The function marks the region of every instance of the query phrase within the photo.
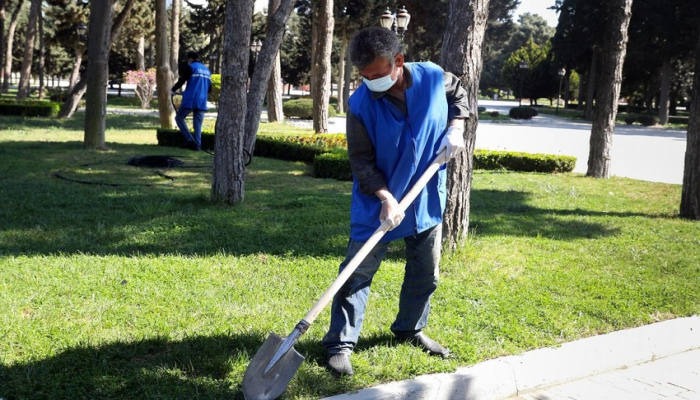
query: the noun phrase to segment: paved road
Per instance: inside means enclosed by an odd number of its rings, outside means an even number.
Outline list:
[[[530,121],[511,123],[495,123],[488,121],[481,121],[477,130],[476,148],[496,150],[505,150],[577,156],[577,162],[574,172],[586,173],[587,167],[591,124],[541,114]],[[681,184],[682,182],[686,144],[686,131],[680,130],[618,125],[613,136],[611,175],[650,181]],[[511,102],[480,101],[481,106],[504,113],[517,103]]]

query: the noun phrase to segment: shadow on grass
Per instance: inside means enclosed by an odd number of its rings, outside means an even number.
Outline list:
[[[20,362],[9,365],[0,363],[0,397],[10,399],[49,399],[54,400],[85,399],[210,399],[243,400],[242,381],[249,362],[258,351],[267,337],[256,333],[187,337],[181,340],[162,338],[152,338],[128,342],[117,342],[102,344],[83,343],[61,351],[47,358]],[[320,397],[333,393],[340,393],[361,388],[361,383],[345,380],[336,380],[325,370],[317,367],[325,364],[325,351],[317,340],[302,340],[295,345],[295,349],[306,358],[289,385],[289,392],[304,391],[306,396]],[[281,398],[292,398],[293,394],[283,394]]]
[[[0,130],[11,129],[17,129],[17,127],[22,127],[30,129],[46,129],[55,128],[69,130],[84,131],[84,112],[76,112],[72,118],[65,119],[61,119],[50,117],[32,117],[10,116],[3,116],[0,119]],[[147,129],[151,128],[155,131],[158,125],[158,119],[152,115],[114,114],[108,114],[106,118],[106,125],[108,129]]]
[[[49,358],[18,363],[8,366],[0,364],[0,394],[3,398],[64,399],[153,399],[157,398],[178,399],[204,398],[209,399],[244,399],[241,390],[242,373],[231,368],[249,360],[251,349],[259,348],[265,338],[255,334],[238,334],[230,336],[190,337],[179,341],[155,338],[132,342],[119,342],[100,345],[84,344],[63,351]]]
[[[262,253],[320,256],[344,256],[349,229],[350,183],[311,178],[308,165],[256,158],[247,171],[245,201],[232,207],[210,202],[212,156],[206,154],[158,146],[114,144],[111,152],[93,152],[82,150],[78,142],[4,142],[0,149],[0,157],[6,161],[0,164],[0,192],[6,200],[0,210],[0,254],[28,254],[83,253],[103,255],[150,254],[202,255],[220,253],[243,255]],[[604,213],[580,209],[544,209],[531,206],[526,191],[472,190],[472,224],[480,235],[540,236],[563,240],[616,235],[619,231],[587,218],[598,216],[653,216],[631,213]],[[167,170],[176,180],[171,182],[142,169],[125,165],[129,157],[146,154],[170,154],[200,168]],[[114,187],[79,184],[55,178],[52,173],[66,168],[69,176],[88,179],[103,179],[113,173],[117,182],[127,182],[126,186]],[[128,182],[138,173],[143,175],[138,182],[156,182],[153,187],[129,186]],[[389,257],[403,257],[403,250],[391,253]],[[90,167],[78,167],[88,163],[100,164]]]

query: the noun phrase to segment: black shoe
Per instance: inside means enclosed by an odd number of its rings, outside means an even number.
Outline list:
[[[431,355],[435,356],[439,356],[443,358],[450,358],[450,351],[446,348],[441,345],[434,340],[430,338],[422,332],[420,332],[412,337],[404,338],[400,338],[399,341],[405,342],[421,348],[426,351]]]
[[[334,376],[338,378],[344,376],[351,377],[354,373],[350,360],[350,355],[346,353],[336,353],[338,354],[329,355],[327,361],[327,368]]]

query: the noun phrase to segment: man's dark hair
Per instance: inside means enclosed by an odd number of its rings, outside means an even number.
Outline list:
[[[393,64],[395,56],[402,52],[401,45],[396,34],[391,30],[381,27],[371,27],[360,30],[352,39],[349,46],[350,62],[360,70],[375,61],[379,56],[387,59]]]
[[[189,59],[191,59],[194,61],[199,61],[199,54],[195,52],[188,52],[186,57]]]

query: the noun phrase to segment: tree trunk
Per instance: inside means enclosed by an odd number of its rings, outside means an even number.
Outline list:
[[[41,16],[38,20],[39,47],[39,61],[38,65],[39,85],[39,91],[38,96],[39,100],[44,100],[44,92],[45,88],[44,79],[45,55],[44,27],[43,19]]]
[[[272,68],[269,79],[267,91],[268,122],[283,122],[284,118],[282,104],[282,90],[280,86],[281,78],[281,61],[280,52],[278,51],[273,62]],[[268,7],[268,20],[278,8],[280,4],[280,0],[269,0]]]
[[[672,74],[671,60],[665,59],[662,65],[660,80],[661,79],[659,105],[659,123],[662,125],[667,125],[669,118],[669,113],[670,97]]]
[[[316,133],[328,133],[328,113],[330,92],[332,88],[331,83],[331,77],[332,73],[331,62],[332,43],[334,23],[333,10],[333,0],[320,0],[312,3],[312,43],[316,44],[312,57],[311,78],[311,91],[313,102],[313,128]]]
[[[254,71],[250,81],[250,87],[247,97],[247,106],[245,109],[245,145],[244,147],[249,154],[253,154],[264,99],[273,61],[280,48],[287,20],[292,11],[295,2],[292,0],[283,0],[271,19],[268,19],[266,30],[265,40],[256,60]],[[249,49],[249,41],[243,43]],[[242,157],[244,154],[237,154]]]
[[[173,79],[177,80],[179,53],[179,43],[180,31],[179,27],[180,23],[180,18],[181,0],[173,0],[171,11],[172,17],[171,24],[170,47],[170,53],[169,58],[170,68]]]
[[[460,78],[463,86],[467,92],[470,108],[473,112],[477,109],[478,89],[483,66],[482,48],[488,15],[489,0],[451,0],[449,8],[447,23],[442,46],[440,64],[448,71],[453,73]],[[474,113],[466,120],[465,135],[466,150],[449,162],[449,169],[447,183],[447,205],[443,219],[443,241],[449,248],[454,249],[466,239],[468,232],[470,205],[470,195],[473,171],[473,159],[478,121],[478,114]]]
[[[72,70],[71,74],[69,78],[69,83],[68,92],[71,92],[75,86],[80,76],[80,68],[82,63],[83,49],[76,46],[75,51],[76,56],[74,66]]]
[[[90,4],[88,62],[86,73],[87,82],[85,115],[84,148],[102,150],[107,149],[105,142],[106,114],[106,91],[108,79],[108,63],[111,35],[110,29],[114,8],[111,0],[91,0]]]
[[[225,113],[219,113],[216,124],[214,167],[212,189],[212,200],[232,204],[243,200],[245,192],[244,184],[245,180],[244,152],[246,119],[240,117],[246,115],[247,104],[246,93],[246,86],[248,74],[249,48],[252,20],[253,0],[227,0],[224,30],[224,57],[221,78],[221,93],[219,103],[219,109],[230,111]]]
[[[138,40],[137,50],[136,55],[136,65],[138,70],[145,71],[145,40],[144,36],[140,36]]]
[[[9,89],[12,70],[12,56],[15,32],[16,30],[19,15],[24,4],[24,1],[20,1],[16,6],[11,18],[6,41],[5,54],[5,59],[2,92],[6,93]]]
[[[175,126],[174,121],[175,113],[170,100],[170,96],[171,88],[173,84],[170,67],[170,59],[168,49],[168,41],[166,0],[156,0],[155,6],[156,14],[155,39],[156,53],[156,61],[157,69],[156,73],[157,89],[160,124],[162,128],[172,129]]]
[[[344,80],[343,85],[344,85],[342,101],[344,109],[348,111],[348,102],[350,94],[352,78],[353,67],[350,59],[349,50],[344,54],[345,60],[345,67]],[[341,99],[338,100],[341,101]]]
[[[585,104],[584,118],[587,120],[591,120],[593,116],[594,101],[596,92],[597,68],[598,64],[598,50],[593,48],[590,67],[587,75],[586,86],[587,92]]]
[[[87,79],[88,73],[86,72],[72,89],[66,101],[62,106],[58,114],[57,118],[70,118],[77,108],[79,103],[87,88]],[[107,55],[109,50],[119,35],[122,27],[127,17],[133,8],[134,0],[128,0],[117,17],[109,32],[110,41],[108,42]],[[107,1],[108,5],[113,8],[115,0]],[[111,18],[107,22],[106,26],[110,26]],[[112,14],[113,10],[109,13]],[[106,97],[106,89],[105,92]]]
[[[30,93],[31,69],[35,44],[35,40],[37,35],[37,22],[42,2],[42,0],[32,0],[28,19],[28,23],[26,31],[26,39],[23,60],[20,72],[20,79],[18,87],[17,100],[26,100]]]
[[[680,209],[680,216],[687,219],[700,220],[700,38],[699,36],[695,56],[695,70],[692,100],[689,109],[689,121],[687,135],[687,145],[686,150]]]
[[[597,82],[598,87],[591,134],[587,176],[599,178],[609,178],[611,161],[610,153],[615,125],[615,120],[618,108],[618,102],[622,79],[622,73],[628,38],[628,29],[631,17],[632,0],[612,0],[608,3],[610,8],[608,24],[606,29],[600,77]]]
[[[0,0],[0,65],[4,65],[2,61],[5,54],[5,26],[6,16],[7,0]]]
[[[338,97],[337,95],[338,103],[337,110],[339,114],[345,113],[345,107],[343,102],[345,89],[344,87],[345,79],[345,63],[346,59],[345,55],[348,50],[348,40],[345,36],[341,40],[341,45],[339,57],[338,72],[338,79],[337,83],[338,91]]]

